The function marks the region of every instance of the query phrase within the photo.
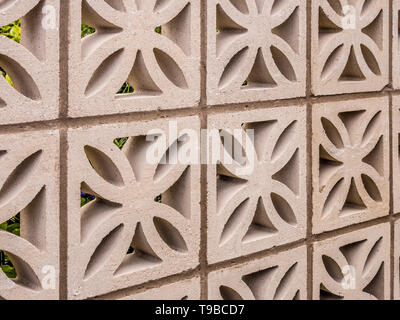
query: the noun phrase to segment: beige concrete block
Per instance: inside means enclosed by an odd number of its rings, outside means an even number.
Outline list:
[[[59,136],[57,131],[39,131],[37,132],[4,134],[0,136],[0,226],[0,251],[4,251],[15,267],[17,274],[16,278],[8,278],[0,268],[0,300],[4,299],[17,300],[58,299],[59,267],[59,156]],[[4,230],[5,223],[19,214],[20,223],[20,232],[13,232],[9,229]]]
[[[400,49],[399,44],[400,46],[399,39],[399,22],[400,0],[393,0],[393,9],[392,13],[393,17],[392,24],[393,35],[392,42],[392,68],[393,86],[396,90],[400,88]]]
[[[393,278],[394,286],[394,299],[396,300],[400,300],[400,220],[397,220],[394,225],[394,280]]]
[[[5,26],[21,18],[21,41],[18,43],[4,36],[0,36],[0,66],[7,74],[12,82],[12,86],[0,73],[0,124],[5,124],[53,119],[58,117],[59,89],[59,0],[17,0],[15,1],[2,1],[0,8],[0,26]]]
[[[389,175],[389,124],[388,97],[331,102],[313,105],[312,167],[313,171],[313,232],[317,233],[338,228],[388,215],[390,194]]]
[[[371,227],[332,238],[314,244],[313,263],[313,295],[314,299],[340,299],[361,300],[378,299],[382,300],[390,299],[390,226],[388,223]]]
[[[176,119],[111,124],[70,130],[68,135],[69,151],[68,205],[69,263],[68,283],[69,299],[79,299],[95,296],[160,278],[194,268],[198,265],[200,222],[199,204],[200,200],[199,165],[184,162],[182,156],[188,151],[187,147],[199,134],[199,121],[197,117],[176,118]],[[94,196],[95,200],[80,207],[80,191]],[[113,142],[114,138],[130,137],[120,150]],[[177,154],[178,162],[173,164],[173,156]],[[154,154],[154,160],[148,157]],[[176,124],[176,132],[172,129]]]
[[[214,300],[297,300],[305,300],[307,297],[306,289],[307,279],[307,256],[306,247],[304,246],[299,248],[290,250],[268,257],[232,267],[223,269],[210,273],[208,285],[209,291],[209,299]]]
[[[314,95],[323,95],[358,92],[379,91],[385,87],[389,81],[389,0],[354,1],[350,2],[335,0],[312,0],[312,13],[311,17],[312,37],[312,91]]]
[[[392,122],[393,132],[392,136],[393,142],[392,140],[393,166],[393,208],[395,214],[400,212],[400,157],[399,151],[400,143],[399,139],[400,131],[400,96],[393,96],[392,101],[393,106],[392,113]]]
[[[245,255],[301,239],[305,237],[307,207],[306,184],[306,114],[305,106],[274,108],[209,116],[209,129],[216,131],[216,139],[211,135],[209,140],[210,158],[217,150],[222,157],[218,163],[211,159],[208,168],[208,262],[213,263]],[[239,155],[235,157],[235,153],[242,150]],[[251,135],[255,138],[251,143]]]
[[[164,109],[193,107],[198,104],[200,95],[200,0],[190,0],[158,1],[153,0],[139,1],[117,1],[77,0],[70,1],[71,19],[70,50],[69,115],[73,117]],[[81,21],[96,28],[96,32],[81,39]],[[134,92],[117,94],[127,80],[134,89]],[[161,26],[161,35],[156,33],[155,28]]]
[[[201,278],[197,277],[192,279],[178,282],[162,286],[159,288],[152,289],[136,294],[119,299],[122,300],[200,300],[200,279]]]
[[[289,98],[305,96],[306,78],[306,2],[301,0],[292,0],[281,2],[278,6],[272,1],[260,1],[252,0],[240,1],[218,0],[208,0],[207,23],[207,100],[209,104],[221,104]]]

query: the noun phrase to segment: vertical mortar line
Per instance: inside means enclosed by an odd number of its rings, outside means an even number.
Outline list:
[[[313,272],[312,257],[313,251],[311,239],[312,237],[312,157],[311,153],[312,149],[312,114],[311,91],[312,82],[311,84],[312,46],[312,28],[311,24],[312,12],[311,1],[306,1],[306,75],[306,98],[307,102],[306,111],[306,129],[307,139],[306,137],[307,144],[306,148],[307,158],[307,171],[306,175],[307,177],[306,186],[307,194],[307,222],[306,235],[307,257],[307,299],[312,300],[312,292],[313,284],[312,286]]]
[[[59,114],[59,118],[61,119],[60,138],[60,164],[59,179],[60,183],[59,190],[59,243],[60,247],[59,252],[59,261],[60,265],[59,276],[59,289],[60,299],[65,300],[67,299],[67,252],[68,248],[67,233],[67,172],[68,168],[67,157],[68,146],[67,141],[67,125],[62,120],[67,118],[68,104],[68,81],[69,57],[69,38],[68,34],[69,26],[69,1],[60,1],[60,26],[59,31],[60,41],[59,45],[60,53],[59,60],[60,71]]]
[[[201,171],[200,186],[201,198],[200,202],[201,208],[200,242],[200,249],[199,256],[200,264],[201,300],[208,300],[208,284],[207,261],[207,164],[203,164],[203,145],[206,141],[204,142],[200,133],[200,161]],[[200,15],[201,23],[201,64],[200,68],[201,80],[201,91],[199,113],[201,124],[201,130],[207,129],[207,113],[206,109],[207,105],[206,91],[207,79],[207,71],[206,67],[207,55],[207,0],[200,0],[201,11]]]

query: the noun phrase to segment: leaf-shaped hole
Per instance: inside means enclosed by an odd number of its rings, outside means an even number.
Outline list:
[[[40,157],[42,153],[42,150],[39,150],[28,157],[14,169],[14,170],[9,176],[3,185],[0,191],[0,207],[4,204],[20,194],[20,193],[27,184],[29,180],[34,173],[36,168],[40,161]]]
[[[249,198],[247,198],[236,208],[235,209],[225,225],[223,230],[221,234],[220,242],[220,246],[224,245],[228,242],[235,236],[236,232],[241,226],[242,220],[245,215],[248,211]]]
[[[363,144],[367,143],[375,136],[380,133],[379,126],[380,128],[381,122],[381,117],[382,113],[383,112],[379,111],[373,117],[368,124],[363,135],[362,142],[363,140]]]
[[[95,274],[106,264],[107,260],[110,256],[111,253],[114,249],[122,233],[124,226],[122,224],[118,226],[105,237],[98,246],[91,257],[86,269],[85,274],[85,279],[89,278]]]
[[[341,282],[344,277],[340,267],[339,266],[332,258],[326,255],[323,255],[322,258],[323,263],[326,270],[332,279],[338,282]]]
[[[85,90],[85,96],[92,96],[96,94],[105,89],[105,88],[109,83],[110,80],[118,70],[118,66],[120,65],[122,58],[124,49],[120,49],[112,54],[103,61],[96,70],[89,81],[87,86]]]
[[[379,255],[380,251],[382,248],[383,240],[382,242],[383,237],[380,237],[375,243],[371,249],[367,257],[363,270],[363,274],[367,276],[368,274],[374,266],[379,259]]]
[[[327,79],[336,69],[337,67],[337,61],[340,61],[340,57],[343,53],[344,47],[343,43],[333,50],[327,59],[321,72],[321,78],[323,81]]]
[[[165,243],[172,249],[179,252],[187,252],[188,250],[186,243],[182,236],[179,232],[171,223],[166,220],[159,217],[154,217],[153,221],[156,229],[159,234]]]
[[[297,121],[295,120],[288,125],[281,134],[279,138],[276,143],[272,153],[272,161],[276,161],[276,160],[281,158],[282,156],[286,151],[289,145],[293,142],[293,138],[297,137],[295,133]]]
[[[223,300],[243,300],[243,299],[238,292],[231,288],[226,286],[220,286],[219,289],[221,296]]]
[[[95,171],[105,180],[110,183],[116,186],[124,186],[123,179],[118,169],[111,159],[107,155],[101,151],[93,147],[86,145],[84,148],[87,158]]]
[[[277,67],[284,77],[288,80],[292,82],[298,81],[295,72],[291,63],[284,53],[276,47],[275,46],[271,46],[270,50],[274,61]]]
[[[325,202],[322,212],[322,217],[323,219],[330,215],[336,207],[338,203],[337,199],[340,198],[340,190],[341,190],[344,183],[344,178],[342,178],[336,183],[329,193]]]
[[[367,192],[372,199],[377,202],[381,202],[382,200],[381,194],[375,182],[368,176],[364,174],[361,175],[361,176],[364,187]]]
[[[17,276],[17,272],[10,258],[5,251],[0,251],[0,268],[7,277],[11,279],[15,279]]]
[[[245,14],[249,14],[249,10],[247,5],[247,1],[239,0],[229,0],[233,6],[241,12],[241,13]]]
[[[238,75],[239,71],[242,67],[244,64],[248,63],[246,57],[247,59],[247,54],[249,50],[249,48],[247,45],[246,47],[242,49],[234,55],[227,65],[226,66],[221,76],[219,83],[219,88],[222,89],[229,86],[235,79]]]
[[[105,0],[106,3],[110,5],[110,6],[116,10],[123,12],[126,12],[126,8],[125,8],[123,0]]]
[[[293,210],[289,204],[284,198],[279,195],[275,193],[271,193],[271,199],[275,209],[280,217],[287,223],[293,226],[297,225],[297,220],[295,214]]]
[[[166,53],[154,47],[153,53],[154,52],[155,57],[160,68],[167,78],[177,87],[183,89],[188,89],[188,85],[185,78],[184,74],[182,70],[174,60]]]
[[[41,100],[40,92],[35,82],[31,76],[19,63],[7,56],[0,54],[0,65],[10,79],[8,83],[14,87],[19,93],[32,100]]]
[[[331,121],[324,117],[322,117],[321,120],[322,125],[325,132],[328,138],[336,147],[340,149],[344,147],[344,144],[340,134],[336,127],[333,125]]]
[[[281,280],[277,288],[274,296],[274,300],[279,300],[286,299],[287,297],[288,292],[291,290],[291,286],[296,279],[296,274],[297,262],[289,268]]]
[[[380,76],[381,74],[379,64],[375,57],[368,47],[364,45],[361,45],[361,50],[364,57],[365,61],[370,69],[375,75]]]

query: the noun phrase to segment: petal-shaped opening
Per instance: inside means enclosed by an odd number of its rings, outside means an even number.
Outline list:
[[[154,47],[153,53],[154,52],[155,57],[160,68],[167,78],[177,87],[183,89],[187,89],[188,85],[184,74],[182,70],[176,62],[166,53]]]
[[[156,229],[160,236],[167,245],[172,249],[179,252],[184,253],[188,251],[186,243],[184,239],[180,233],[171,223],[166,220],[159,217],[154,217],[153,220]]]
[[[287,223],[293,226],[297,226],[297,221],[296,216],[293,210],[290,205],[284,198],[279,195],[275,193],[271,193],[271,199],[276,211],[281,218],[283,220]]]
[[[292,82],[296,82],[297,80],[296,74],[290,61],[286,56],[281,50],[274,46],[271,46],[271,53],[274,61],[277,67],[283,76],[288,80]]]

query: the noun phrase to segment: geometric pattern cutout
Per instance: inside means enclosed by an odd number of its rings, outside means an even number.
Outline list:
[[[192,278],[194,279],[182,281],[175,283],[162,286],[158,288],[148,290],[141,293],[136,294],[118,299],[121,300],[200,300],[200,278]]]
[[[73,19],[71,27],[70,68],[70,103],[69,114],[73,117],[118,113],[189,107],[197,105],[200,98],[200,0],[121,0],[115,1],[77,0],[70,2],[70,8]],[[81,39],[81,22],[94,27],[96,32]],[[117,94],[126,81],[133,87],[133,92]]]
[[[314,245],[313,268],[314,279],[313,280],[313,293],[314,299],[329,300],[368,300],[372,299],[385,300],[390,299],[390,224],[382,224],[319,242]]]
[[[210,300],[307,300],[306,283],[307,285],[307,272],[306,261],[307,257],[306,246],[298,248],[261,259],[252,261],[241,265],[216,271],[209,274],[208,286],[209,296]]]
[[[0,253],[7,256],[11,261],[11,267],[15,268],[16,275],[11,276],[0,270],[0,300],[5,299],[15,300],[58,299],[59,293],[58,289],[59,241],[59,224],[58,220],[59,212],[58,196],[59,188],[58,164],[59,152],[59,137],[56,131],[0,135]],[[3,227],[18,214],[20,222],[19,231],[15,232]]]
[[[389,66],[389,0],[348,1],[340,0],[312,0],[312,90],[315,95],[322,95],[355,92],[379,91],[388,84]]]
[[[400,147],[400,97],[396,96],[393,96],[392,101],[393,105],[392,110],[392,122],[393,130],[392,134],[393,144],[392,150],[393,154],[393,161],[392,159],[393,167],[393,209],[395,214],[400,213],[400,151],[399,153]]]
[[[199,173],[199,164],[186,164],[180,159],[188,151],[187,147],[199,134],[199,122],[197,117],[187,117],[174,119],[143,122],[119,123],[69,131],[69,177],[68,182],[69,268],[68,281],[70,299],[80,299],[98,295],[160,278],[194,268],[198,265],[200,224],[199,209],[200,196]],[[80,196],[81,192],[91,195],[93,200],[80,207]],[[125,137],[126,142],[118,147],[114,142],[114,138]],[[170,121],[176,121],[176,132],[169,132]],[[155,159],[149,159],[147,155],[156,155]],[[178,162],[174,164],[174,154]]]
[[[58,66],[59,60],[58,51],[59,43],[58,28],[59,0],[18,0],[10,1],[0,1],[0,27],[4,27],[21,18],[21,39],[20,44],[0,34],[0,68],[7,74],[10,84],[0,72],[0,124],[18,123],[52,119],[58,117],[58,107],[59,77]],[[55,24],[44,27],[41,25],[46,23],[48,18]],[[43,15],[49,7],[54,8],[47,16]]]
[[[388,98],[379,98],[345,101],[318,104],[313,106],[313,139],[312,143],[313,171],[313,232],[317,233],[338,228],[384,216],[389,214],[389,127]]]
[[[244,161],[235,156],[223,158],[217,165],[208,165],[208,261],[212,263],[245,255],[304,238],[306,229],[306,118],[305,107],[287,107],[209,116],[209,128],[217,130],[217,143],[210,143],[210,147],[219,149],[221,155],[228,149],[230,144],[244,151]],[[249,141],[250,135],[254,135],[254,144]],[[237,131],[244,138],[240,141]],[[249,165],[250,171],[243,171]]]
[[[288,0],[284,1],[258,0],[208,0],[208,4],[207,81],[207,94],[209,103],[218,104],[278,99],[305,96],[306,81],[306,2],[301,0]]]

